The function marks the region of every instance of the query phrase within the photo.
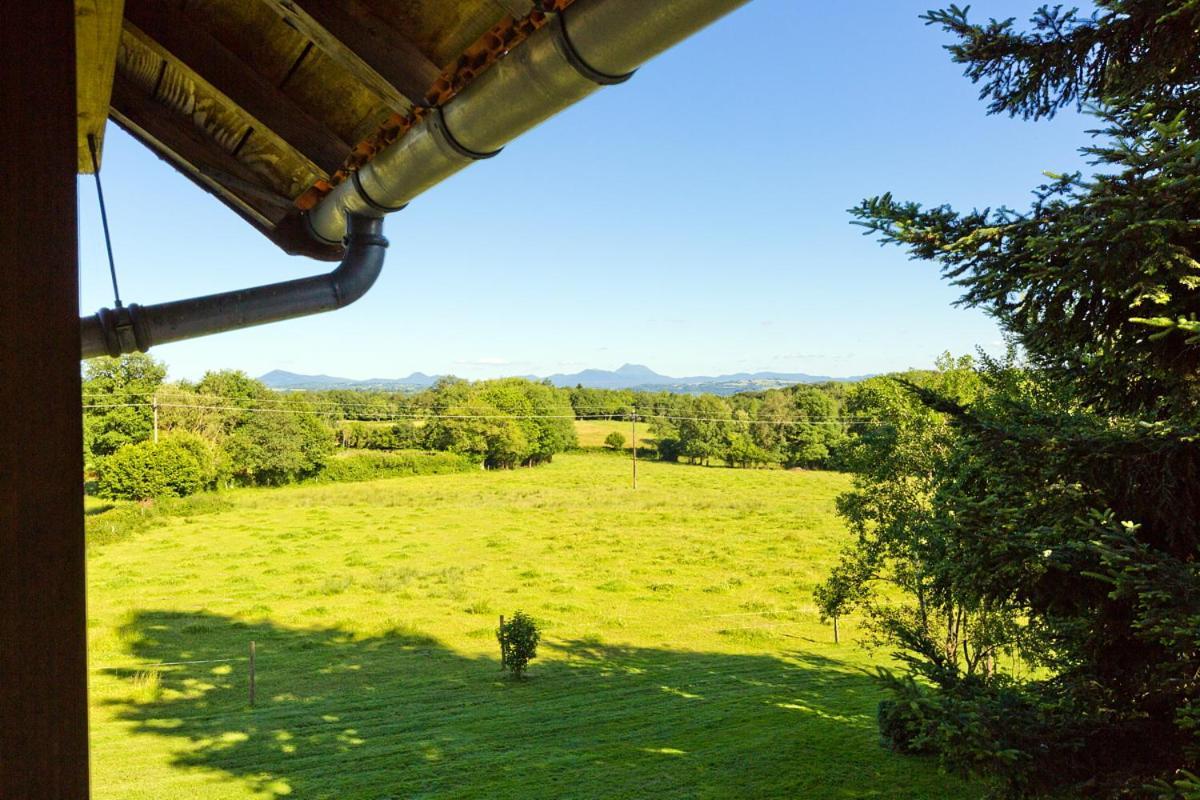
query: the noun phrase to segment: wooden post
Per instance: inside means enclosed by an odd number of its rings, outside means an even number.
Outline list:
[[[500,665],[500,669],[504,670],[506,665],[505,660],[504,635],[504,615],[499,615],[499,621],[498,636],[501,652]]]
[[[252,708],[255,705],[256,697],[256,643],[252,640],[249,645],[248,689],[249,704]]]
[[[834,643],[839,645],[839,619],[837,614],[832,617],[833,631]]]
[[[636,426],[637,418],[636,409],[634,409],[631,419],[632,455],[632,489],[637,490],[637,433]]]
[[[152,398],[153,424],[153,441],[156,445],[159,440],[159,407],[157,395],[156,393]]]
[[[0,145],[0,174],[8,179],[0,203],[0,370],[0,617],[0,798],[88,798],[87,687],[82,458],[76,173],[79,147],[76,111],[76,4],[68,2],[5,2],[0,37],[0,106],[5,114]]]

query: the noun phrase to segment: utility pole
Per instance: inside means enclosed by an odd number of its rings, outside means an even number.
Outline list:
[[[153,425],[153,441],[156,445],[159,440],[159,407],[157,395],[155,393],[152,397]]]
[[[632,489],[637,490],[637,432],[636,425],[637,419],[636,408],[634,408],[631,418],[632,461]]]

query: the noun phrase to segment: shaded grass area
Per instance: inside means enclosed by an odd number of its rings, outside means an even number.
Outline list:
[[[873,719],[878,690],[862,671],[873,659],[850,643],[835,647],[812,607],[811,588],[828,567],[845,535],[832,514],[832,498],[848,481],[838,474],[726,470],[648,463],[638,492],[629,491],[624,462],[596,454],[562,456],[541,468],[229,493],[229,510],[169,521],[98,549],[89,565],[94,788],[97,798],[162,798],[655,797],[971,798],[979,789],[939,775],[931,764],[880,749]],[[540,619],[547,637],[527,681],[513,684],[499,673],[494,634],[496,615],[520,608]],[[257,642],[259,704],[247,708],[245,651]],[[842,636],[854,639],[853,619]]]
[[[89,547],[110,544],[133,536],[139,532],[168,521],[230,509],[234,504],[227,493],[202,492],[185,498],[167,497],[148,502],[106,501],[93,497],[85,497],[85,533]]]

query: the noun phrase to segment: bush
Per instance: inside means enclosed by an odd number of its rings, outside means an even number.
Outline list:
[[[333,432],[305,406],[297,403],[276,413],[266,412],[252,413],[243,418],[223,445],[230,462],[232,476],[240,483],[247,485],[281,485],[315,475],[330,458],[334,448]]]
[[[163,442],[180,447],[192,455],[201,466],[203,481],[203,489],[216,488],[230,480],[230,463],[225,453],[204,437],[187,431],[175,430]]]
[[[673,437],[662,437],[657,440],[657,452],[659,460],[670,462],[677,462],[682,454],[682,450],[679,440]]]
[[[510,672],[513,678],[519,679],[523,677],[529,661],[536,657],[537,647],[540,640],[540,632],[536,623],[532,618],[518,610],[510,619],[505,621],[497,630],[497,636],[501,649],[502,666]]]
[[[898,752],[909,754],[929,754],[933,752],[932,739],[938,727],[936,719],[931,719],[923,702],[916,700],[906,702],[895,699],[884,699],[879,702],[877,709],[877,721],[881,738],[885,746]]]
[[[612,431],[604,438],[604,445],[615,451],[620,450],[624,447],[626,440],[623,434],[617,431]]]
[[[116,452],[99,463],[97,471],[97,489],[100,496],[110,499],[142,500],[165,496],[185,496],[203,489],[211,478],[211,464],[207,468],[193,452],[196,443],[169,437],[156,444],[150,441],[121,446]]]
[[[327,462],[313,480],[320,482],[362,481],[379,478],[415,475],[429,475],[466,472],[479,469],[478,464],[467,457],[456,453],[430,453],[418,451],[401,452],[360,452],[334,458]]]
[[[338,444],[344,448],[376,450],[400,450],[416,446],[418,437],[415,426],[407,419],[387,426],[373,425],[362,422],[348,422],[338,429],[336,433]]]

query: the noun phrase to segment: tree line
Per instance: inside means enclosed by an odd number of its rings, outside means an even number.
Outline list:
[[[540,384],[514,378],[474,383],[446,379],[421,399],[431,404],[424,420],[401,419],[356,441],[360,433],[342,427],[346,410],[305,393],[279,393],[238,371],[211,371],[198,381],[165,382],[166,366],[149,356],[136,354],[119,358],[98,358],[86,362],[83,386],[85,465],[102,497],[140,499],[164,495],[182,496],[200,490],[236,485],[279,485],[325,475],[351,474],[364,478],[364,469],[349,469],[335,457],[338,445],[388,450],[421,450],[450,452],[488,469],[542,464],[577,444],[568,396]],[[388,474],[390,461],[363,457],[358,465]],[[430,469],[441,471],[444,461],[430,461]],[[363,407],[347,402],[361,418]]]
[[[543,401],[536,405],[579,420],[638,418],[654,436],[642,454],[668,461],[748,467],[779,465],[786,467],[837,468],[851,426],[844,413],[851,385],[834,382],[741,393],[726,397],[709,394],[690,395],[622,389],[618,390],[583,387],[562,388],[515,378],[506,380],[509,386],[533,385]],[[311,402],[337,426],[338,443],[345,447],[388,450],[412,446],[446,449],[462,434],[456,431],[447,440],[445,431],[462,427],[438,420],[439,437],[421,433],[418,426],[450,411],[469,412],[472,406],[463,402],[462,393],[470,384],[457,378],[443,378],[428,390],[407,393],[370,390],[324,390],[292,393]],[[483,391],[484,406],[501,413],[506,409],[528,412],[532,406],[498,400],[499,386]],[[390,425],[372,424],[391,419]]]
[[[140,498],[234,485],[278,485],[326,474],[338,450],[454,452],[487,469],[530,467],[550,461],[554,455],[578,446],[574,423],[578,419],[639,419],[653,435],[641,456],[708,465],[836,468],[847,449],[851,424],[842,417],[851,389],[835,383],[725,396],[559,387],[515,377],[474,382],[448,377],[419,392],[343,390],[277,392],[238,371],[211,371],[197,381],[166,381],[166,366],[149,356],[138,354],[117,358],[97,358],[84,364],[85,461],[100,493],[116,498]]]

